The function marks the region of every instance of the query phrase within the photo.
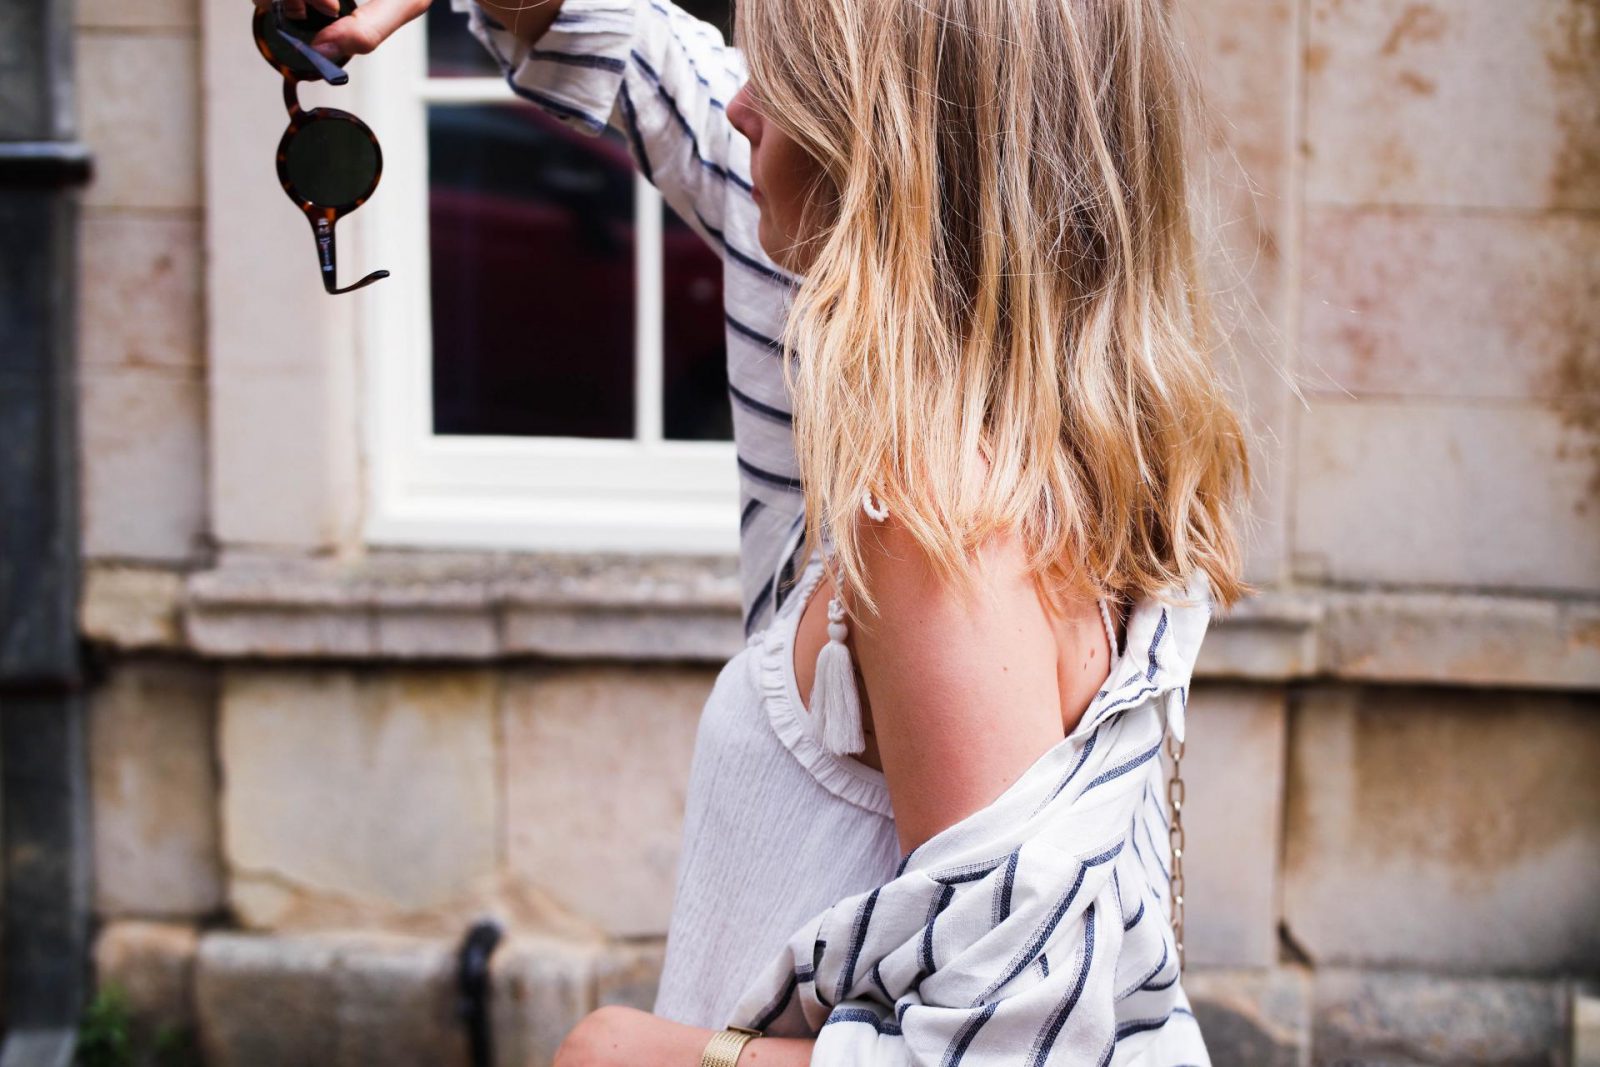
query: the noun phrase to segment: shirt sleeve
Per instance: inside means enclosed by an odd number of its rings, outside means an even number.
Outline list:
[[[597,136],[609,126],[623,134],[636,166],[674,211],[715,247],[724,224],[724,205],[730,183],[749,193],[749,145],[728,123],[724,106],[746,78],[742,54],[726,44],[719,30],[667,0],[566,0],[549,30],[533,45],[519,39],[470,0],[451,0],[453,8],[468,15],[468,28],[496,60],[513,92],[577,130]]]

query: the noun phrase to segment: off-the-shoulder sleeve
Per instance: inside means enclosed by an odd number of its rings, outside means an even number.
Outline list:
[[[749,146],[726,119],[725,104],[746,78],[743,59],[714,26],[689,14],[670,0],[566,0],[550,29],[533,45],[521,40],[470,0],[451,0],[453,9],[467,13],[469,29],[496,60],[513,92],[574,128],[595,136],[609,126],[623,133],[636,166],[677,213],[714,245],[723,224],[724,204],[730,183],[749,193]]]
[[[896,876],[872,891],[844,898],[802,924],[742,995],[729,1021],[774,1036],[814,1036],[816,1067],[1096,1067],[1210,1065],[1205,1043],[1181,982],[1181,959],[1171,922],[1174,887],[1160,753],[1178,723],[1210,611],[1206,579],[1196,576],[1179,600],[1145,597],[1130,613],[1126,646],[1077,728],[1045,753],[990,804],[935,834],[904,857]]]

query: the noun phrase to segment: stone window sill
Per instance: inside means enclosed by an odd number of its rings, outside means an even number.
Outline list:
[[[214,568],[190,572],[110,562],[88,563],[80,615],[85,637],[118,649],[175,651],[215,660],[259,659],[486,662],[533,658],[723,663],[742,647],[735,557],[658,557],[482,553],[375,552],[356,562],[227,554]],[[1215,620],[1198,665],[1200,678],[1285,682],[1315,679],[1566,689],[1600,689],[1600,599],[1497,595],[1470,592],[1356,589],[1301,585],[1269,589]]]
[[[86,637],[122,648],[163,648],[218,659],[295,659],[491,661],[521,658],[722,661],[743,645],[736,557],[644,557],[548,554],[375,552],[358,561],[230,555],[211,569],[183,573],[117,564],[89,563],[80,619]]]

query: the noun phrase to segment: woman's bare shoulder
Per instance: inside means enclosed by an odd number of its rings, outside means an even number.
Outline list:
[[[903,847],[908,849],[991,802],[1042,754],[1064,737],[1062,667],[1095,652],[1068,641],[1064,661],[1061,625],[1045,608],[1020,537],[1001,535],[982,545],[983,581],[970,598],[942,578],[909,530],[892,515],[882,520],[860,518],[862,563],[877,609],[851,632],[871,712],[877,750],[889,787]],[[1104,680],[1104,653],[1092,685]],[[1072,633],[1083,633],[1082,619],[1071,620]],[[1092,645],[1094,629],[1075,643]]]

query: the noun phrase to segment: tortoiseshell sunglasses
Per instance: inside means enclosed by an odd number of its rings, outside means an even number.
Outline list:
[[[284,14],[281,0],[275,0],[269,9],[259,10],[253,18],[254,39],[261,54],[284,78],[283,91],[290,122],[277,147],[276,162],[279,183],[312,224],[324,287],[330,295],[358,290],[389,275],[387,270],[374,271],[352,285],[340,289],[336,283],[335,222],[368,201],[382,173],[382,153],[373,131],[355,115],[339,109],[319,107],[303,111],[298,100],[298,82],[322,80],[337,86],[349,81],[341,65],[310,48],[310,41],[335,19],[307,4],[305,18],[291,19]],[[355,11],[355,0],[340,0],[340,17]]]

